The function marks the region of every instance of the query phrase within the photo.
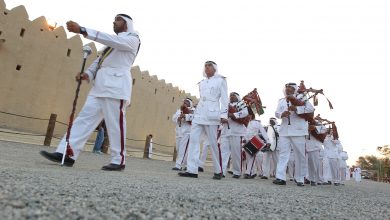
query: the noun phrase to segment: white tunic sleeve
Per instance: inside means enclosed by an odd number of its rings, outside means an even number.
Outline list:
[[[229,103],[228,92],[227,83],[225,79],[223,79],[222,82],[220,89],[220,93],[221,95],[220,99],[221,105],[221,113],[220,117],[226,119],[228,118],[228,109]]]
[[[139,39],[135,36],[126,34],[126,35],[120,33],[119,35],[110,34],[87,28],[86,27],[87,34],[86,38],[100,43],[118,50],[131,51],[135,53],[138,49],[139,43]]]

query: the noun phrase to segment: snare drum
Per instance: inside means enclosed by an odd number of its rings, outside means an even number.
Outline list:
[[[266,145],[264,143],[259,136],[254,136],[250,141],[243,146],[244,150],[249,154],[252,156],[253,156]]]

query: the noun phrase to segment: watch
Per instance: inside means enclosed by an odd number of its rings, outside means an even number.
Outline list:
[[[87,34],[86,28],[84,27],[80,27],[80,34],[84,34],[83,35]]]

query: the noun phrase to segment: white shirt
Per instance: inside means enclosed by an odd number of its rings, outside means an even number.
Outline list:
[[[267,134],[269,138],[271,146],[270,147],[271,149],[280,150],[277,147],[277,142],[278,140],[276,131],[277,133],[279,128],[279,127],[280,126],[276,125],[275,126],[269,125],[267,129]]]
[[[220,125],[220,119],[223,118],[228,119],[228,107],[229,101],[227,91],[227,83],[224,77],[219,75],[208,78],[203,79],[199,84],[200,100],[194,113],[193,123],[204,125]]]
[[[317,151],[321,150],[323,143],[315,138],[314,136],[309,134],[310,135],[306,136],[306,151],[309,152]],[[323,125],[318,125],[320,126],[316,126],[316,133],[320,134],[324,134],[326,131],[326,127]]]
[[[246,134],[245,139],[247,142],[251,140],[254,136],[261,134],[262,136],[265,140],[265,144],[270,143],[270,141],[266,131],[265,130],[261,122],[262,121],[256,120],[251,120],[248,125]]]
[[[225,124],[222,128],[221,135],[222,137],[233,136],[245,136],[246,132],[246,129],[245,125],[238,123],[230,118],[228,119],[229,123],[229,127],[226,125]],[[245,118],[247,115],[248,117],[248,111],[247,107],[244,107],[241,111],[234,113],[233,113],[236,118]],[[234,105],[237,103],[230,103],[230,105]]]
[[[85,72],[91,81],[94,80],[94,84],[89,94],[89,95],[97,97],[102,97],[126,100],[129,106],[131,99],[132,83],[131,68],[137,54],[140,43],[139,37],[128,32],[122,32],[117,35],[113,35],[86,28],[88,35],[86,38],[100,43],[113,48],[112,52],[108,55],[101,65],[100,69],[98,69],[98,65],[100,58],[96,59]]]
[[[296,106],[297,108],[296,112],[290,111],[291,115],[290,116],[290,125],[288,125],[288,118],[286,117],[281,117],[282,113],[288,110],[286,98],[283,98],[279,100],[278,106],[276,110],[275,115],[277,118],[282,119],[282,122],[280,126],[279,135],[282,136],[303,136],[308,135],[308,124],[306,120],[298,116],[298,114],[309,113],[310,113],[314,112],[314,108],[310,102],[306,101],[304,106]]]
[[[339,141],[337,140],[333,140],[333,136],[332,135],[328,135],[325,139],[323,145],[324,143],[325,156],[328,158],[335,159],[339,159],[339,149],[338,145]]]
[[[176,124],[175,132],[176,130],[176,137],[182,137],[185,135],[190,134],[191,130],[191,124],[188,122],[191,122],[193,118],[193,114],[185,114],[185,118],[181,120],[181,127],[180,124],[178,121],[178,119],[181,114],[181,109],[178,109],[172,117],[172,121]]]

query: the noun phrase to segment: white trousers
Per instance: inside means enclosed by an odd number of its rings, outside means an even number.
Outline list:
[[[339,160],[336,158],[331,158],[327,159],[329,160],[329,165],[331,173],[332,181],[334,183],[339,183],[339,178],[340,180],[339,173]]]
[[[228,162],[231,155],[231,164],[232,170],[234,175],[241,175],[242,171],[242,160],[241,156],[242,142],[243,137],[237,136],[228,136],[226,137],[222,137],[221,140],[221,152],[222,156],[223,174],[226,175]]]
[[[305,161],[306,163],[305,154],[305,136],[301,136],[291,137],[281,136],[279,139],[279,159],[277,167],[276,178],[283,180],[286,180],[286,170],[290,155],[291,146],[293,150],[295,163],[294,176],[297,182],[304,182],[304,178],[306,173],[306,168]]]
[[[84,147],[88,139],[93,132],[104,118],[107,129],[110,142],[111,157],[111,163],[121,165],[125,164],[126,149],[125,145],[126,141],[126,134],[125,101],[123,100],[108,98],[101,98],[92,96],[88,96],[84,105],[73,124],[70,134],[69,142],[74,154],[72,158],[76,160]],[[66,146],[66,133],[55,151],[58,152],[63,153]]]
[[[330,168],[329,159],[326,157],[324,157],[322,162],[323,168],[323,173],[322,171],[323,176],[322,174],[323,179],[322,179],[324,183],[325,183],[332,180],[331,172]]]
[[[316,184],[319,180],[319,169],[320,165],[319,156],[319,150],[315,150],[317,151],[311,151],[307,153],[308,157],[308,179],[313,182],[316,182]]]
[[[204,144],[203,142],[201,157],[200,155],[199,165],[197,166],[204,168],[207,157],[208,151],[210,147],[208,144]]]
[[[186,164],[186,160],[188,149],[190,134],[185,134],[183,137],[177,138],[177,143],[179,147],[178,146],[176,161],[175,167],[180,169]]]
[[[278,162],[278,151],[268,151],[264,153],[263,158],[262,171],[263,169],[263,176],[267,177],[269,178],[272,172],[273,175],[275,169]]]
[[[346,179],[346,168],[344,167],[345,168],[341,168],[339,169],[340,179],[340,183],[344,183]]]
[[[252,156],[248,153],[245,151],[246,162],[245,169],[245,174],[252,175],[257,174],[261,176],[263,175],[262,167],[263,159],[263,152],[260,151],[258,152],[253,156]]]
[[[295,155],[292,153],[290,153],[290,155],[287,166],[287,171],[289,179],[294,179],[294,175],[295,163]]]
[[[257,170],[258,177],[259,176],[263,176],[263,163],[264,153],[260,151],[258,152],[257,153],[255,159],[255,163],[256,165],[255,170],[256,168],[255,172],[255,174]]]
[[[322,183],[323,183],[325,182],[324,177],[324,171],[323,158],[320,158],[319,161],[319,171],[318,169],[319,177],[319,181],[317,182]]]
[[[187,168],[187,172],[194,174],[198,174],[198,170],[200,151],[200,138],[203,131],[206,135],[209,141],[212,153],[213,162],[214,168],[215,173],[222,174],[222,158],[221,154],[220,147],[217,142],[218,125],[204,125],[193,123],[191,129],[190,140],[188,149]]]

